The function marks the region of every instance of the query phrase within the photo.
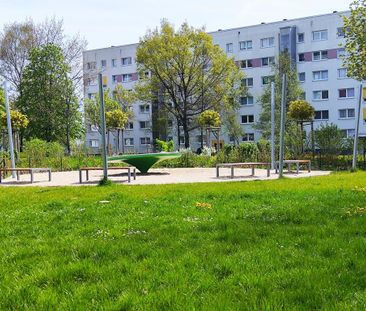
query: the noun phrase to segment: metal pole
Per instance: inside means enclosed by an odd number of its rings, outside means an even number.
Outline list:
[[[358,141],[360,117],[361,113],[362,92],[363,89],[361,82],[360,87],[359,96],[359,100],[356,117],[355,135],[354,138],[353,155],[352,166],[352,170],[356,170],[357,165]]]
[[[108,168],[107,155],[106,136],[105,138],[106,131],[105,110],[104,104],[103,83],[102,79],[102,75],[101,72],[98,76],[99,88],[100,102],[101,112],[100,110],[101,117],[101,121],[102,143],[102,147],[103,167],[104,179],[108,179]]]
[[[271,168],[272,170],[275,169],[275,92],[275,87],[274,82],[271,82]]]
[[[279,177],[283,177],[283,169],[284,145],[285,125],[286,104],[286,76],[284,73],[282,80],[282,84],[281,113],[280,134],[280,140],[279,161]]]
[[[14,150],[12,130],[11,119],[9,103],[7,85],[6,80],[3,84],[5,101],[5,106],[7,118],[8,135],[9,145],[10,154],[11,162],[11,168],[14,169],[15,169],[15,163]],[[16,173],[14,170],[12,173],[12,178],[14,178],[16,177]]]

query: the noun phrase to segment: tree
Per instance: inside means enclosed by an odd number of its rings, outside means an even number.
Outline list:
[[[306,101],[304,100],[297,100],[290,102],[289,106],[288,115],[291,118],[295,120],[300,122],[303,121],[309,121],[313,119],[315,112],[314,108]]]
[[[304,122],[308,121],[312,121],[315,113],[315,109],[308,102],[304,100],[297,100],[290,102],[288,113],[289,118],[297,122],[301,127],[297,130],[296,128],[292,128],[292,131],[288,129],[287,131],[289,134],[287,140],[294,143],[291,144],[296,146],[299,142],[301,152],[293,152],[294,156],[297,156],[304,151],[304,137],[306,140],[306,133],[304,133]]]
[[[297,71],[290,57],[287,53],[281,53],[278,58],[275,64],[272,68],[274,84],[275,84],[275,126],[276,138],[278,136],[280,125],[280,112],[282,93],[282,78],[283,74],[286,74],[286,97],[285,101],[288,109],[288,106],[290,102],[298,100],[301,96],[303,92],[299,84]],[[269,139],[271,134],[271,86],[269,83],[264,89],[263,94],[258,98],[262,106],[262,110],[256,128],[261,131],[264,138]]]
[[[81,121],[81,115],[79,111],[79,105],[75,93],[72,81],[69,77],[70,69],[64,58],[61,48],[52,44],[48,44],[40,48],[35,48],[30,52],[29,63],[25,68],[20,87],[20,96],[16,104],[20,111],[29,117],[29,125],[25,133],[25,138],[39,138],[48,141],[57,141],[66,145],[68,151],[70,151],[70,139],[79,138],[82,130]]]
[[[343,58],[344,65],[347,69],[347,75],[359,81],[363,81],[366,80],[366,0],[356,0],[351,3],[350,8],[350,17],[343,16],[345,33],[345,41],[346,39],[345,49],[347,53],[347,56]]]
[[[11,124],[13,133],[13,137],[15,148],[18,151],[17,156],[19,155],[20,149],[20,137],[19,133],[23,130],[28,126],[29,122],[28,118],[23,114],[18,111],[14,110],[10,111]],[[7,115],[5,111],[1,111],[0,114],[0,125],[3,131],[3,133],[8,130],[7,129]]]
[[[117,130],[117,152],[119,152],[120,148],[119,144],[120,138],[120,131],[124,129],[129,120],[128,115],[127,113],[123,111],[119,108],[111,111],[106,112],[106,125],[107,131],[113,130]],[[108,139],[109,137],[109,132],[108,134]],[[109,146],[109,141],[108,144]]]
[[[87,125],[96,127],[101,135],[103,134],[101,131],[101,112],[100,97],[98,92],[94,97],[90,99],[86,99],[84,103],[84,110],[85,118]],[[111,97],[109,88],[103,92],[104,104],[106,113],[115,110],[120,109],[119,103]]]
[[[42,23],[36,24],[30,19],[23,22],[15,22],[11,24],[5,25],[3,30],[0,34],[0,75],[10,82],[17,92],[19,93],[24,70],[29,60],[30,52],[33,48],[39,48],[44,45],[51,44],[55,44],[61,48],[66,62],[70,68],[69,76],[77,88],[81,87],[82,75],[82,52],[86,46],[86,40],[77,35],[70,37],[65,36],[63,28],[63,20],[51,19],[47,19]]]
[[[210,127],[219,127],[221,124],[220,114],[216,111],[212,110],[206,110],[199,115],[198,119],[198,123],[200,126],[205,128]]]
[[[177,120],[177,124],[182,126],[184,135],[186,148],[190,147],[189,133],[199,127],[197,120],[198,115],[206,110],[222,111],[238,103],[239,97],[243,92],[240,82],[242,74],[232,59],[228,57],[219,47],[214,45],[211,36],[205,33],[203,29],[195,29],[184,23],[176,32],[171,24],[163,20],[160,28],[149,32],[141,39],[136,53],[139,75],[144,78],[146,72],[150,73],[148,78],[141,79],[136,89],[141,100],[153,101],[157,96],[163,107]]]

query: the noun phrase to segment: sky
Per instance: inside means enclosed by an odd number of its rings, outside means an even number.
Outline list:
[[[51,17],[55,17],[64,21],[65,34],[70,35],[78,33],[88,41],[88,49],[92,49],[138,42],[140,37],[144,35],[148,29],[152,29],[159,25],[161,19],[166,18],[177,27],[185,21],[195,27],[204,27],[208,31],[245,26],[267,22],[279,21],[285,18],[289,19],[347,10],[351,0],[246,0],[183,0],[179,1],[171,0],[73,0],[0,0],[0,29],[2,30],[5,24],[23,21],[28,18],[32,18],[36,23]]]

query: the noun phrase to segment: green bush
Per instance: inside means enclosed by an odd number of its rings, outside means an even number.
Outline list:
[[[24,149],[24,153],[26,156],[30,167],[42,166],[41,164],[44,159],[46,158],[48,149],[48,145],[46,141],[39,139],[31,139],[33,140],[26,141],[25,144]]]
[[[174,151],[174,142],[175,141],[171,140],[168,142],[163,141],[158,139],[156,139],[156,144],[158,151],[165,152],[170,152]]]

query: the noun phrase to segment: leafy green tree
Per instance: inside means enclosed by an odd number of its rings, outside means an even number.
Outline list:
[[[84,110],[85,118],[87,125],[92,126],[96,126],[100,134],[102,135],[100,121],[101,123],[100,112],[101,114],[100,97],[98,93],[93,98],[85,100],[84,105]],[[120,109],[120,106],[117,100],[112,97],[109,89],[106,89],[103,94],[104,98],[105,113],[115,110]]]
[[[116,130],[117,132],[117,153],[119,152],[120,148],[119,144],[120,138],[120,133],[125,127],[128,122],[128,114],[120,109],[116,109],[111,111],[106,112],[106,123],[107,131]],[[108,139],[109,137],[109,132],[108,134]],[[109,141],[108,144],[109,146]]]
[[[190,146],[189,133],[198,127],[197,118],[203,111],[208,110],[223,111],[238,104],[239,96],[243,91],[240,82],[243,75],[232,59],[227,57],[220,47],[214,45],[211,36],[205,33],[203,29],[195,29],[185,23],[176,31],[172,25],[163,19],[160,29],[150,31],[141,39],[136,53],[139,75],[143,78],[147,72],[150,77],[141,79],[137,89],[139,98],[150,102],[158,98],[161,103],[183,129],[186,149]]]
[[[82,129],[81,118],[78,101],[75,95],[73,84],[69,76],[70,68],[65,61],[61,48],[52,44],[48,44],[40,48],[35,48],[30,52],[29,63],[25,68],[20,87],[21,92],[16,105],[20,112],[24,113],[29,118],[29,125],[25,133],[25,138],[31,138],[36,137],[48,141],[57,141],[66,145],[68,152],[70,149],[70,143],[71,139],[80,137]]]
[[[300,122],[303,121],[309,121],[313,119],[315,112],[314,108],[307,101],[303,100],[297,100],[290,102],[289,106],[288,115],[291,118],[295,120]]]
[[[10,112],[11,124],[12,128],[14,131],[18,131],[24,129],[28,126],[29,122],[28,117],[23,114],[20,112],[15,110],[11,110]],[[6,128],[7,126],[7,117],[6,112],[1,112],[0,115],[0,123],[2,128]]]
[[[366,80],[366,0],[355,0],[350,5],[350,17],[343,16],[345,31],[345,39],[346,41],[345,48],[347,55],[343,60],[344,64],[347,69],[347,75],[359,81],[363,81]]]
[[[276,138],[278,136],[280,125],[280,112],[282,93],[282,78],[283,74],[286,74],[286,97],[285,101],[287,106],[287,111],[290,102],[298,100],[302,96],[303,91],[299,84],[297,71],[289,55],[283,52],[276,61],[272,68],[274,84],[275,86],[275,119],[276,121],[275,126]],[[265,86],[263,94],[258,98],[262,106],[262,110],[256,128],[261,131],[264,138],[269,139],[271,132],[271,85],[269,84]]]
[[[212,110],[206,110],[199,115],[198,119],[198,123],[200,126],[205,128],[210,127],[219,127],[221,124],[220,114],[216,111]]]

